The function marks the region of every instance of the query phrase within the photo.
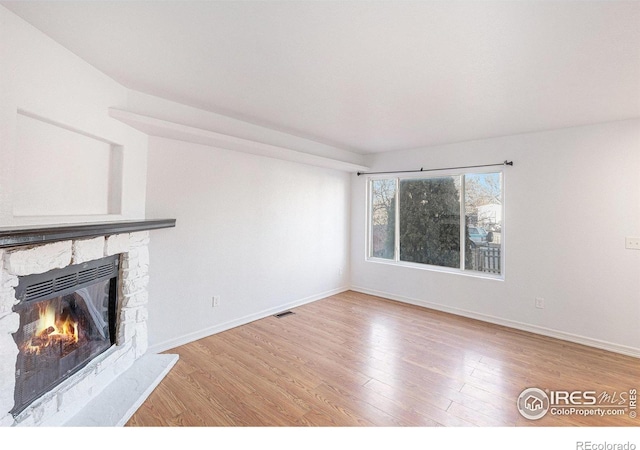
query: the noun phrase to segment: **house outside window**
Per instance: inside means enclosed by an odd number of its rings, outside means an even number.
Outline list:
[[[367,256],[368,260],[429,269],[480,275],[496,278],[504,278],[504,200],[502,172],[488,172],[430,176],[378,177],[368,179],[368,245]]]

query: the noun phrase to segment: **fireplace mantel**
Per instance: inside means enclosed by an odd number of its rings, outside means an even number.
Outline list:
[[[0,248],[4,248],[35,244],[41,244],[72,239],[94,237],[115,234],[175,227],[176,219],[148,219],[144,220],[69,224],[31,226],[23,227],[0,228]]]

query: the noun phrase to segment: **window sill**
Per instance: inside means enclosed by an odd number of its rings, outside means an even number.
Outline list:
[[[389,260],[381,258],[370,257],[365,259],[366,262],[412,269],[449,274],[498,281],[504,281],[504,274],[495,275],[489,273],[469,271],[456,268],[450,268],[409,262]]]

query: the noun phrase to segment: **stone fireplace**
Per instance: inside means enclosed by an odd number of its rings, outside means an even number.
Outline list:
[[[143,221],[42,228],[0,230],[0,426],[34,426],[79,425],[73,418],[91,403],[100,411],[86,424],[99,425],[115,424],[108,421],[101,423],[100,413],[113,415],[114,403],[99,404],[100,395],[122,377],[151,376],[151,391],[178,358],[157,360],[157,358],[176,355],[145,355],[147,348],[147,316],[149,251],[149,230],[174,226],[175,220],[162,221]],[[139,406],[141,399],[131,399],[131,404]],[[122,392],[118,396],[139,395]],[[129,380],[129,384],[144,384]]]

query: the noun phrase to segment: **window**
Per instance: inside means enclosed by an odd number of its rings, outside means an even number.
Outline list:
[[[450,270],[501,276],[503,267],[502,234],[503,203],[502,172],[467,174],[446,176],[405,178],[395,177],[369,179],[369,259],[412,265],[416,264]]]

